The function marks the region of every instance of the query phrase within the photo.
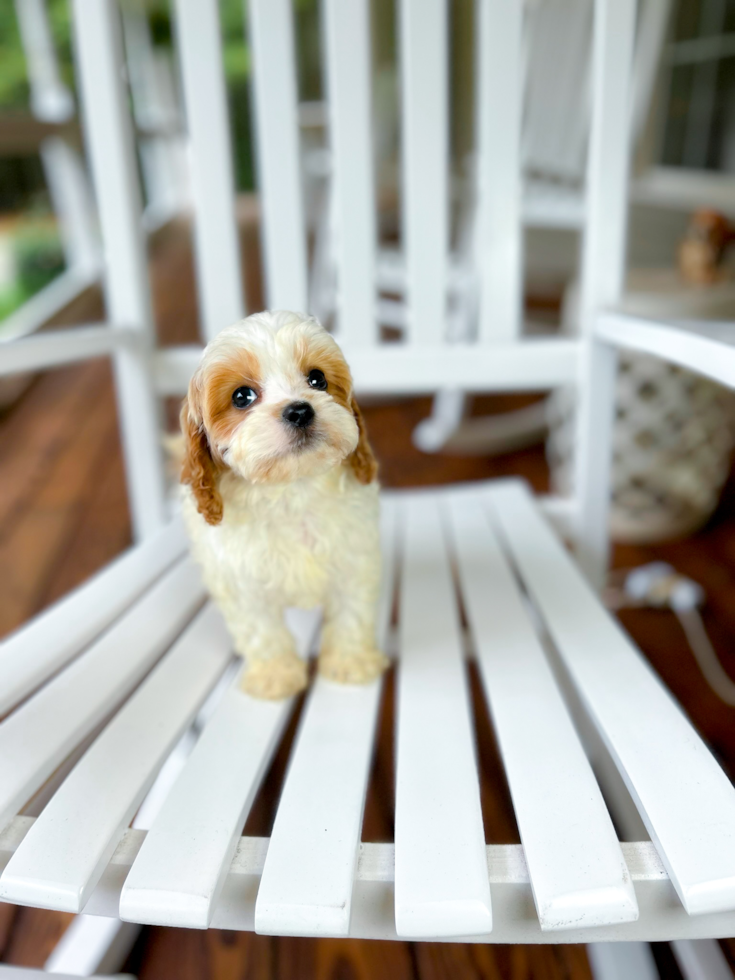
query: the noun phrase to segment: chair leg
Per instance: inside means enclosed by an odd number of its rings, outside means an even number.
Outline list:
[[[702,940],[677,940],[672,942],[671,946],[678,965],[685,980],[731,980],[733,973],[722,950],[717,941],[712,938]]]
[[[80,914],[72,921],[44,966],[45,972],[55,974],[68,974],[74,976],[92,976],[99,973],[107,975],[116,973],[125,961],[142,927],[138,925],[111,918]]]
[[[544,439],[548,430],[547,400],[539,401],[523,408],[496,415],[466,418],[471,397],[455,389],[441,392],[435,396],[431,416],[420,423],[413,432],[413,443],[424,452],[432,453],[446,450],[461,455],[498,455],[535,445]]]
[[[635,942],[611,942],[590,944],[586,947],[594,980],[658,980],[658,972],[649,943]]]
[[[438,392],[434,397],[432,408],[432,414],[415,428],[413,435],[414,446],[425,452],[430,453],[441,451],[460,425],[465,415],[467,397],[461,389],[447,389]]]

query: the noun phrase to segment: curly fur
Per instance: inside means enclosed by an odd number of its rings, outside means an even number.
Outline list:
[[[304,687],[307,673],[282,618],[286,606],[323,607],[324,617],[319,668],[324,675],[342,682],[365,682],[377,676],[387,663],[375,645],[375,615],[379,589],[379,552],[377,467],[352,388],[351,376],[336,342],[312,319],[288,312],[257,314],[221,332],[205,350],[180,415],[186,448],[182,472],[183,512],[195,557],[203,569],[205,582],[224,615],[238,652],[248,660],[241,686],[255,696],[281,698]],[[295,431],[282,417],[283,407],[294,401],[308,401],[315,410],[315,421],[306,434]],[[258,391],[257,401],[246,411],[232,407],[232,392],[244,383]],[[310,369],[323,370],[329,384],[326,391],[313,390],[307,383]]]

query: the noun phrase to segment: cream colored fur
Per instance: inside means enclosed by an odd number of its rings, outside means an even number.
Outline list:
[[[210,343],[202,358],[199,382],[206,388],[208,366],[233,355],[240,344],[256,353],[263,368],[261,403],[249,411],[228,445],[216,447],[227,465],[217,484],[224,504],[222,522],[211,526],[199,512],[190,486],[183,484],[183,513],[194,555],[203,570],[205,583],[224,616],[238,653],[248,661],[241,684],[248,693],[265,698],[285,698],[306,686],[306,663],[296,656],[293,639],[283,620],[285,607],[323,607],[324,617],[318,671],[330,679],[347,683],[370,682],[384,669],[386,661],[375,645],[375,618],[379,589],[378,483],[360,484],[345,461],[357,442],[356,426],[349,413],[325,392],[313,392],[296,366],[295,349],[323,330],[315,322],[293,314],[261,314],[221,333]],[[327,433],[313,451],[291,451],[281,418],[269,407],[294,400],[309,400],[317,411],[317,422]],[[292,477],[282,482],[258,482],[259,466],[274,457],[285,462],[278,473]]]

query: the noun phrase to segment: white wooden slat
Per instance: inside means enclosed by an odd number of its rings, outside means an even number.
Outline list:
[[[176,637],[205,597],[198,571],[187,559],[177,565],[149,590],[147,594],[81,656],[0,724],[0,828],[6,824],[45,781],[68,753],[102,721],[115,704],[120,702]]]
[[[183,529],[178,518],[142,544],[130,550],[112,562],[101,572],[23,626],[0,644],[0,675],[3,679],[0,695],[0,716],[6,712],[72,658],[99,634],[185,551],[185,540]]]
[[[563,936],[565,942],[638,941],[667,941],[674,935],[690,939],[732,936],[735,931],[735,912],[690,917],[678,901],[672,899],[672,888],[653,843],[642,841],[621,844],[641,906],[641,915],[638,921],[596,928],[570,929]],[[494,929],[478,940],[484,943],[548,943],[549,934],[540,931],[521,845],[489,845],[486,850],[489,880],[493,891]],[[356,875],[350,937],[396,939],[393,905],[394,850],[393,844],[362,844]],[[267,853],[268,838],[240,838],[212,919],[212,928],[252,931],[257,890]],[[84,912],[93,915],[116,916],[123,883],[146,837],[144,830],[128,829]],[[0,836],[0,868],[18,846],[34,820],[18,816]]]
[[[296,741],[273,829],[255,909],[255,930],[260,933],[287,935],[349,935],[352,892],[375,728],[382,687],[380,679],[368,685],[348,686],[331,683],[318,677],[310,695]],[[382,593],[377,632],[378,643],[385,647],[392,604],[394,569],[395,505],[386,499],[382,504],[381,533],[383,562]]]
[[[214,606],[208,604],[88,750],[47,805],[0,878],[0,897],[16,903],[80,913],[165,758],[226,666],[231,654],[232,643],[220,615]]]
[[[406,501],[404,556],[400,610],[400,658],[397,707],[395,850],[395,919],[398,936],[420,938],[487,934],[493,928],[476,760],[456,598],[436,498],[428,494]]]
[[[166,799],[125,882],[120,899],[119,914],[124,920],[169,926],[208,928],[243,827],[293,703],[256,700],[233,687],[227,692],[201,736],[179,778]],[[309,652],[319,620],[317,614],[299,612],[288,620],[302,657]]]
[[[459,575],[483,682],[505,768],[542,930],[595,926],[635,920],[639,915],[636,899],[618,839],[599,788],[554,679],[539,640],[525,612],[521,595],[478,497],[450,497],[448,506],[456,544]]]
[[[243,317],[245,313],[238,234],[236,223],[234,182],[218,6],[215,0],[176,0],[176,21],[189,141],[192,192],[195,208],[195,251],[198,274],[200,316],[204,340],[209,340],[220,330]]]
[[[337,268],[337,335],[358,344],[370,344],[377,340],[375,313],[375,258],[376,236],[370,84],[371,78],[369,0],[326,0],[324,7],[329,118],[333,189],[333,205],[336,222],[335,252]]]
[[[258,167],[258,182],[262,211],[263,245],[267,306],[272,309],[287,309],[308,312],[306,239],[300,168],[296,78],[296,61],[293,31],[293,12],[290,0],[252,0],[248,3],[250,44],[252,60]]]
[[[446,335],[446,297],[449,236],[448,151],[447,0],[400,0],[400,49],[402,148],[402,197],[403,243],[406,255],[407,300],[409,309],[408,342],[439,343]]]
[[[630,640],[601,605],[559,541],[555,538],[536,508],[526,487],[511,481],[488,492],[516,564],[581,697],[619,769],[687,911],[694,914],[735,909],[735,789],[684,714]]]
[[[477,78],[478,188],[476,245],[475,252],[479,282],[479,334],[483,341],[510,341],[518,336],[521,326],[521,172],[520,151],[522,108],[521,42],[523,4],[501,0],[481,0],[478,9],[479,21],[477,35]]]
[[[85,123],[85,140],[90,160],[105,251],[105,290],[107,309],[114,328],[130,328],[136,331],[138,342],[120,347],[113,361],[127,483],[135,538],[142,539],[165,522],[165,484],[155,396],[152,383],[151,356],[154,340],[153,314],[145,258],[146,252],[141,218],[142,208],[131,121],[124,84],[123,59],[118,7],[112,0],[73,0],[73,21],[75,41],[75,63]]]

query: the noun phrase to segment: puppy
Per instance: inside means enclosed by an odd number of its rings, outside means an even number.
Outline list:
[[[323,607],[324,618],[318,668],[323,677],[346,683],[367,683],[379,675],[388,662],[376,647],[375,622],[380,570],[377,465],[369,445],[360,411],[353,395],[351,374],[335,341],[314,319],[288,311],[256,313],[219,333],[205,349],[180,413],[185,449],[182,471],[183,514],[196,560],[201,565],[207,587],[223,614],[238,653],[247,660],[240,684],[246,692],[259,698],[284,699],[305,687],[307,678],[305,661],[296,654],[293,639],[283,620],[285,607]]]

